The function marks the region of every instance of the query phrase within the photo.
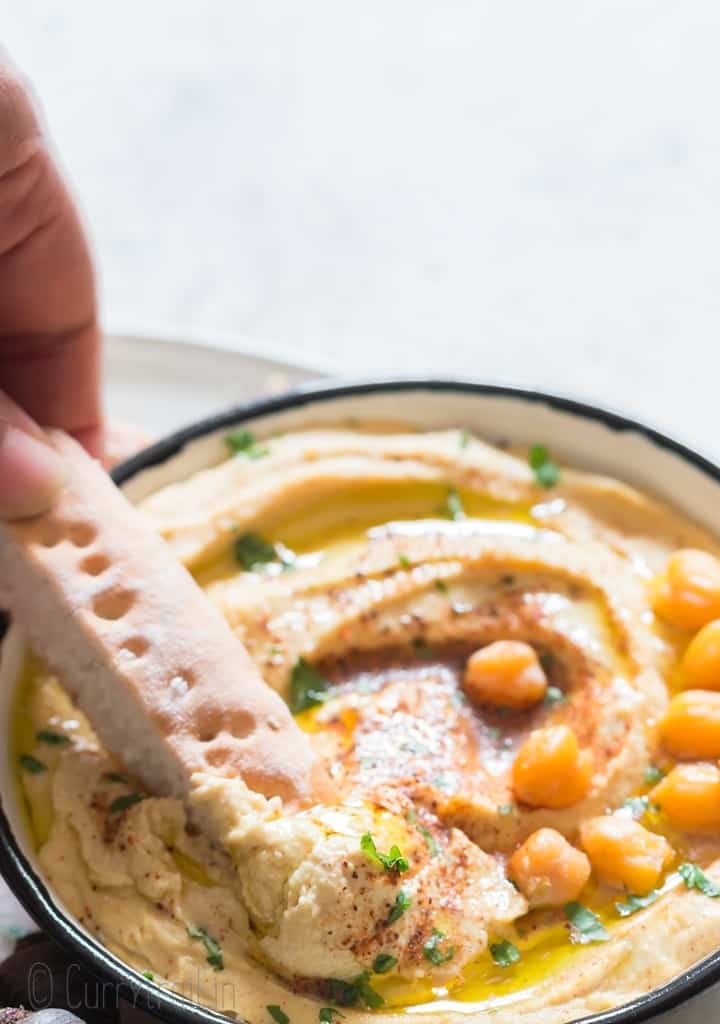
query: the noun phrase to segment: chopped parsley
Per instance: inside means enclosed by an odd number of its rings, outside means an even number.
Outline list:
[[[384,1005],[384,998],[369,985],[369,972],[364,972],[351,982],[347,982],[339,979],[328,979],[327,984],[329,993],[333,1001],[343,1006],[352,1006],[360,1002],[371,1009],[376,1009]]]
[[[401,567],[405,568],[409,568],[412,564],[410,558],[406,555],[402,553],[398,555],[398,562]]]
[[[551,685],[547,687],[543,700],[543,703],[547,706],[553,706],[565,703],[568,700],[565,694],[558,686]]]
[[[467,448],[471,442],[472,436],[468,430],[464,429],[460,431],[459,438],[459,447],[462,451]]]
[[[447,517],[455,521],[466,519],[466,515],[461,497],[457,489],[453,487],[448,490],[444,510]]]
[[[534,473],[536,481],[539,485],[545,488],[551,488],[560,480],[560,470],[556,463],[553,462],[547,448],[542,445],[537,444],[532,446],[529,453],[528,462]]]
[[[418,824],[417,829],[423,837],[431,858],[438,856],[439,852],[437,841],[430,831],[424,826]]]
[[[333,1007],[324,1007],[319,1010],[318,1017],[320,1024],[334,1024],[334,1018],[343,1018],[346,1016],[340,1011]]]
[[[32,774],[39,774],[47,770],[47,766],[41,761],[30,754],[25,753],[19,756],[19,763],[24,770]]]
[[[435,589],[439,592],[445,594],[448,592],[448,587],[447,583],[443,580],[435,580],[434,585]]]
[[[598,916],[578,902],[573,901],[565,905],[564,909],[567,917],[573,927],[575,942],[584,943],[604,942],[609,939],[608,933]]]
[[[215,971],[220,971],[224,969],[224,962],[222,950],[219,944],[208,932],[204,927],[198,926],[193,926],[188,929],[188,936],[192,939],[197,939],[203,943],[207,956],[207,963],[211,965]]]
[[[386,871],[401,873],[409,870],[409,861],[402,854],[398,846],[393,844],[387,854],[378,851],[374,839],[370,833],[365,833],[361,839],[360,846],[362,851],[373,861],[381,865]]]
[[[293,714],[297,714],[323,703],[329,698],[329,682],[320,675],[304,658],[300,657],[293,668],[290,681],[290,707]]]
[[[519,961],[521,957],[518,949],[513,943],[508,940],[503,940],[497,943],[491,944],[489,948],[493,961],[501,967],[507,967]]]
[[[452,959],[455,953],[455,946],[447,946],[443,949],[441,947],[446,939],[446,934],[434,927],[431,936],[426,942],[423,947],[423,957],[432,964],[438,966],[448,962]]]
[[[637,820],[643,817],[650,810],[656,809],[656,805],[651,803],[648,796],[636,796],[625,799],[621,808],[628,810],[633,819]]]
[[[52,746],[60,746],[69,745],[71,742],[70,738],[66,735],[49,730],[41,730],[36,733],[36,739],[40,742],[42,742]]]
[[[621,917],[628,917],[645,908],[653,904],[660,897],[661,893],[657,890],[653,890],[644,896],[629,894],[624,901],[615,904],[615,909]]]
[[[397,958],[390,954],[379,953],[374,959],[372,967],[373,972],[377,974],[383,974],[389,972],[398,962]]]
[[[497,811],[500,816],[508,816],[512,815],[515,811],[515,806],[511,803],[506,804],[498,806]]]
[[[130,781],[126,776],[119,773],[113,772],[107,772],[102,775],[103,780],[113,783],[122,784],[126,784]]]
[[[133,793],[122,795],[111,802],[108,808],[109,814],[117,814],[123,812],[146,798],[144,794],[133,792]]]
[[[678,868],[678,872],[688,890],[695,889],[708,897],[715,898],[720,897],[720,887],[713,881],[696,865],[689,862],[684,862]]]
[[[246,570],[252,570],[259,566],[276,561],[282,561],[275,546],[260,535],[252,532],[245,532],[236,538],[233,545],[234,559]]]
[[[665,775],[665,771],[656,765],[651,764],[646,767],[644,774],[644,780],[647,785],[654,785],[660,781]]]
[[[393,924],[408,910],[411,905],[412,901],[411,897],[404,889],[400,889],[396,896],[395,901],[390,911],[386,920],[386,924]]]
[[[242,455],[249,459],[253,460],[266,456],[269,452],[269,448],[258,444],[252,432],[246,429],[239,429],[226,436],[225,441],[226,445],[234,455]]]
[[[288,1015],[284,1012],[280,1006],[272,1004],[274,1005],[267,1005],[266,1009],[269,1014],[277,1024],[289,1024],[290,1019]]]
[[[153,972],[149,971],[145,971],[143,972],[142,973],[143,977],[150,981],[154,981],[155,980],[155,976]]]

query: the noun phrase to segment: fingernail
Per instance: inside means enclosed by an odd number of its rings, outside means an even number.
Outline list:
[[[0,424],[0,519],[19,519],[39,514],[47,509],[66,480],[63,462],[49,445],[11,424]]]

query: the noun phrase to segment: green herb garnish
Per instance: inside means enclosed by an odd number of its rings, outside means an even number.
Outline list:
[[[365,833],[361,839],[360,846],[362,851],[373,861],[381,865],[386,871],[401,873],[409,870],[409,861],[402,854],[397,845],[392,845],[387,855],[378,851],[374,840],[370,833]]]
[[[466,449],[469,445],[472,438],[472,436],[468,430],[464,429],[460,431],[459,438],[459,448],[462,450]]]
[[[631,894],[627,896],[625,900],[615,904],[615,909],[621,917],[628,917],[645,908],[653,904],[660,897],[661,893],[655,889],[648,893],[647,895],[641,896]]]
[[[651,803],[648,796],[637,796],[628,798],[623,801],[622,807],[630,812],[633,819],[637,820],[643,817],[650,809],[655,809],[655,805]]]
[[[689,862],[684,862],[678,868],[678,873],[689,890],[694,889],[709,897],[714,898],[720,897],[720,887],[714,882],[696,865]]]
[[[38,774],[46,771],[48,766],[30,754],[25,753],[19,756],[19,763],[24,770],[32,774]]]
[[[513,943],[508,940],[503,940],[497,943],[491,944],[489,948],[493,961],[501,967],[507,967],[519,961],[521,957],[518,949]]]
[[[560,479],[560,472],[559,468],[552,460],[546,447],[542,445],[536,444],[531,447],[528,460],[530,466],[533,470],[537,483],[544,488],[549,488],[555,485]]]
[[[375,974],[383,974],[388,972],[396,965],[398,961],[396,957],[390,954],[379,953],[373,961],[372,969]]]
[[[347,982],[339,979],[328,979],[327,984],[329,993],[334,1002],[344,1006],[351,1006],[361,1002],[371,1009],[376,1009],[385,1004],[382,996],[373,990],[369,983],[369,974],[365,972],[351,982]]]
[[[293,668],[290,681],[290,707],[293,714],[297,714],[323,703],[330,697],[329,689],[330,683],[320,675],[304,658],[300,657]]]
[[[447,583],[443,580],[437,580],[434,582],[434,586],[437,591],[444,594],[448,594],[448,587]]]
[[[553,706],[564,703],[568,700],[565,694],[559,687],[552,685],[547,687],[543,700],[543,703],[547,706]]]
[[[275,546],[260,535],[252,532],[246,532],[236,538],[233,545],[234,558],[246,570],[250,571],[261,565],[281,560]]]
[[[436,839],[428,829],[424,826],[418,824],[417,829],[423,837],[431,858],[436,857],[439,853],[439,848]]]
[[[290,1019],[288,1015],[284,1012],[280,1006],[276,1005],[267,1005],[266,1009],[269,1014],[277,1024],[289,1024]]]
[[[386,924],[391,924],[398,920],[409,908],[412,902],[411,896],[404,890],[400,889],[396,896],[394,904],[390,911],[386,920]]]
[[[208,932],[204,927],[198,926],[188,927],[188,936],[192,939],[200,940],[204,945],[207,956],[207,961],[216,971],[220,971],[224,969],[224,963],[222,951],[219,944]]]
[[[320,1024],[334,1024],[335,1018],[343,1018],[346,1016],[340,1011],[333,1007],[324,1007],[319,1009],[319,1015],[318,1015]]]
[[[446,940],[446,934],[434,927],[431,936],[423,946],[423,954],[424,958],[434,965],[439,966],[451,960],[455,954],[455,950],[454,946],[448,946],[444,949],[441,949],[441,944]]]
[[[249,430],[244,429],[240,429],[226,436],[225,443],[232,453],[236,455],[242,455],[249,459],[257,459],[269,454],[269,448],[258,444],[254,436]]]
[[[410,559],[407,555],[403,554],[398,554],[398,562],[401,567],[405,568],[409,568],[412,564]]]
[[[598,916],[578,902],[573,901],[565,905],[564,909],[567,917],[572,924],[577,941],[581,943],[603,942],[609,939],[608,933]]]
[[[652,764],[647,766],[644,772],[644,780],[647,785],[655,785],[665,776],[665,772],[658,766]]]
[[[143,977],[150,981],[154,981],[155,977],[154,973],[150,971],[143,971],[142,973]]]
[[[466,515],[461,497],[456,488],[450,488],[448,491],[445,504],[445,513],[449,519],[456,521],[465,519]]]
[[[499,805],[497,809],[499,816],[509,816],[513,814],[515,810],[514,804],[508,803],[509,804]]]
[[[36,733],[36,739],[41,742],[45,743],[52,746],[59,746],[68,745],[71,743],[71,739],[67,736],[63,734],[48,730],[41,730]]]
[[[103,780],[113,783],[122,784],[126,784],[130,781],[126,776],[118,773],[112,772],[107,772],[102,775]]]
[[[145,795],[137,792],[135,792],[118,797],[110,803],[108,810],[110,814],[115,814],[120,813],[126,810],[145,799]]]

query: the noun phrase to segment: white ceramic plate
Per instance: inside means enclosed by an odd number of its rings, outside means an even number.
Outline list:
[[[203,334],[180,338],[176,333],[155,331],[151,333],[117,333],[106,336],[104,349],[106,405],[110,419],[145,428],[153,436],[162,436],[184,425],[236,404],[267,395],[278,394],[312,378],[317,378],[332,370],[332,366],[320,366],[304,359],[301,352],[292,352],[266,344],[253,345],[249,341],[228,336]]]

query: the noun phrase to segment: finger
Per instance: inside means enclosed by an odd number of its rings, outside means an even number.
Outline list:
[[[104,465],[109,469],[134,455],[141,450],[151,444],[154,439],[152,435],[142,428],[130,424],[111,422],[106,427],[104,436],[105,452]]]
[[[40,423],[65,428],[98,454],[101,441],[99,332],[93,271],[87,242],[72,199],[50,153],[26,88],[8,68],[0,63],[0,385]]]
[[[24,518],[46,510],[65,481],[65,474],[62,461],[44,439],[41,429],[4,394],[0,391],[0,519]]]

